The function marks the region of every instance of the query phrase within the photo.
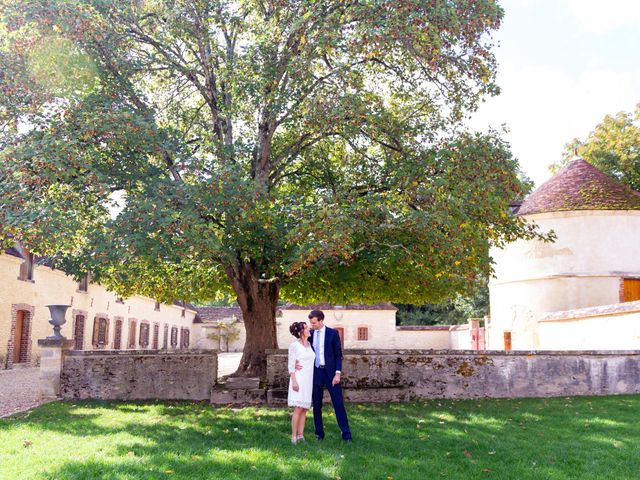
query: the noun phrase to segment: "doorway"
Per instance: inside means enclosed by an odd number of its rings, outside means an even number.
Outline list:
[[[16,325],[14,339],[13,362],[14,364],[23,363],[29,363],[29,345],[31,340],[30,337],[30,316],[29,312],[22,310],[18,310],[16,313]]]

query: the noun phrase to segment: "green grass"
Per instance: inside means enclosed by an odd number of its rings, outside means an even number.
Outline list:
[[[234,409],[213,407],[203,404],[175,403],[56,402],[8,419],[0,420],[0,479],[284,479],[431,479],[448,478],[471,479],[640,479],[640,396],[547,399],[453,401],[439,400],[410,404],[368,405],[347,405],[354,438],[352,445],[341,442],[334,417],[325,415],[327,438],[320,443],[313,440],[312,419],[308,417],[307,444],[292,446],[289,439],[289,413],[285,410],[258,408]]]

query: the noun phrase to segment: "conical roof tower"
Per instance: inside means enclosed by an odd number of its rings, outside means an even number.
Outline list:
[[[640,210],[640,193],[612,178],[581,158],[577,158],[566,165],[555,175],[528,196],[517,211],[517,215],[530,215],[540,213],[563,211],[596,210]]]

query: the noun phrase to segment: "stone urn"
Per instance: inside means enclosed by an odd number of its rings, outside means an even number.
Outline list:
[[[65,314],[70,305],[65,305],[54,304],[50,305],[45,305],[50,311],[50,317],[49,322],[53,327],[53,335],[46,338],[48,339],[57,339],[55,340],[66,339],[60,333],[61,326],[66,323]]]

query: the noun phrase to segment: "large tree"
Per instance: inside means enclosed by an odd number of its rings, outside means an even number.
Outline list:
[[[248,336],[238,373],[261,376],[265,370],[265,349],[277,347],[275,317],[278,298],[299,302],[440,301],[490,273],[489,245],[537,234],[533,228],[507,214],[507,203],[528,188],[517,177],[517,163],[498,134],[466,133],[460,123],[485,95],[497,93],[490,33],[499,26],[503,11],[493,0],[347,0],[1,0],[3,14],[0,79],[2,135],[0,213],[3,239],[22,241],[36,253],[51,256],[57,266],[78,277],[90,271],[94,279],[124,295],[138,292],[160,299],[205,300],[231,294],[238,298]]]
[[[576,138],[567,144],[561,161],[552,165],[550,170],[555,171],[569,161],[576,153],[590,163],[597,167],[604,172],[626,184],[635,190],[640,192],[640,102],[633,113],[622,111],[613,116],[608,114],[583,140]]]

